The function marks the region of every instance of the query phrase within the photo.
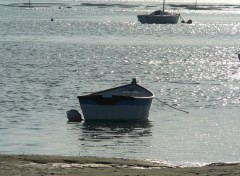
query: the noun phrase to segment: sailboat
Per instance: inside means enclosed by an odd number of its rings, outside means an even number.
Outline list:
[[[150,14],[141,15],[137,15],[138,20],[143,24],[174,24],[178,23],[178,22],[180,15],[181,14],[166,12],[165,9],[165,0],[163,0],[163,8],[161,12],[161,10],[157,10],[153,12]]]

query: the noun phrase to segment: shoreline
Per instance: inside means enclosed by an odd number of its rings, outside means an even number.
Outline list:
[[[82,6],[85,7],[93,7],[104,8],[111,7],[130,8],[137,8],[142,6],[141,4],[137,3],[128,3],[100,2],[101,3],[95,2],[88,2],[76,4],[67,3],[59,2],[36,2],[28,3],[25,2],[21,3],[14,3],[4,4],[0,4],[1,5],[12,7],[27,8],[48,7],[52,7],[56,6],[60,8],[58,9],[65,8],[69,8]],[[168,4],[169,7],[173,9],[178,9],[197,10],[213,10],[234,9],[238,9],[240,8],[240,4],[216,3],[217,4],[212,3],[206,4],[207,3],[191,4],[186,4],[179,3],[175,4]],[[152,4],[154,5],[146,5],[146,7],[157,7],[159,6]]]
[[[78,175],[85,176],[89,175],[94,176],[108,175],[117,176],[141,176],[139,175],[145,176],[149,175],[154,176],[161,175],[165,176],[170,175],[207,175],[211,176],[220,175],[240,175],[240,163],[213,163],[205,166],[199,167],[190,167],[170,166],[166,164],[162,163],[156,163],[148,161],[131,159],[111,158],[90,157],[74,156],[62,156],[40,155],[22,155],[0,154],[0,175],[10,175],[12,176],[17,175],[32,176],[39,175],[37,176],[54,175],[61,175],[76,176]]]

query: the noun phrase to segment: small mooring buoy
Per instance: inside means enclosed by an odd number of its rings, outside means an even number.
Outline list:
[[[51,17],[51,21],[54,21],[53,17],[52,19]]]
[[[71,122],[79,122],[83,120],[80,113],[76,110],[74,109],[72,109],[66,112],[67,113],[67,117],[70,123]]]
[[[240,54],[238,54],[238,57],[240,61]]]
[[[192,24],[192,20],[190,18],[186,23],[183,19],[181,22],[181,23]]]
[[[187,22],[187,24],[192,24],[192,20],[190,18]]]

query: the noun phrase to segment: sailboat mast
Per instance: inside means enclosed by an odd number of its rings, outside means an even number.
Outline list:
[[[195,2],[195,11],[197,8],[197,0]]]
[[[165,0],[163,0],[163,13],[165,9]]]

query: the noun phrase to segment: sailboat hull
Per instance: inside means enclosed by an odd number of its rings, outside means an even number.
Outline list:
[[[153,15],[149,14],[151,15],[139,15],[137,16],[139,21],[143,24],[177,24],[179,19],[180,14],[179,16],[179,14],[161,15]]]

